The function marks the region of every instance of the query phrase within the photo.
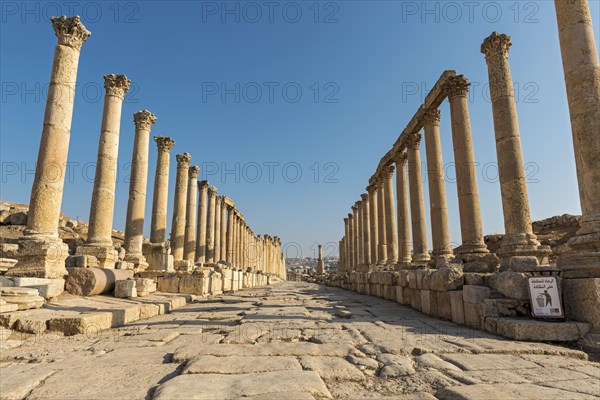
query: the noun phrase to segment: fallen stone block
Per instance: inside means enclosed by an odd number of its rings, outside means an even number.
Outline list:
[[[475,304],[480,303],[484,300],[490,297],[491,291],[490,287],[483,286],[479,286],[463,285],[463,301],[466,303],[471,303]]]
[[[510,271],[504,271],[496,275],[498,276],[492,281],[495,287],[492,287],[507,298],[525,300],[529,299],[528,282],[527,274]]]
[[[45,301],[43,297],[39,296],[39,293],[37,289],[21,287],[0,287],[0,295],[5,302],[15,304],[18,306],[18,310],[24,310],[42,307]]]
[[[65,264],[67,268],[98,268],[98,260],[95,256],[91,255],[71,255],[73,256],[68,256],[66,260],[65,259]]]
[[[114,291],[116,280],[125,280],[133,277],[133,270],[104,269],[96,268],[70,268],[66,284],[66,290],[71,294],[83,296],[97,295]]]
[[[120,298],[132,298],[137,297],[136,280],[117,280],[115,283],[114,296]]]
[[[509,260],[509,270],[517,272],[525,272],[533,270],[539,268],[539,262],[537,257],[533,256],[512,256]]]
[[[38,290],[40,296],[46,299],[50,299],[58,296],[64,292],[65,286],[65,280],[60,278],[55,279],[43,278],[21,277],[15,277],[11,279],[15,282],[14,283],[15,287],[26,287],[33,288]]]
[[[2,273],[6,272],[17,264],[18,260],[10,258],[0,258],[0,273]]]
[[[458,267],[449,267],[432,271],[427,277],[429,289],[437,291],[444,291],[460,290],[464,283],[463,271]]]

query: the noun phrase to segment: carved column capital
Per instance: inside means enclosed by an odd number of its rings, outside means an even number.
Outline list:
[[[408,155],[406,152],[402,151],[403,152],[398,152],[394,155],[393,159],[396,164],[396,165],[405,163],[405,162],[407,159]]]
[[[218,196],[217,195],[217,191],[218,191],[216,187],[212,186],[211,185],[208,189],[208,195],[210,198]]]
[[[362,195],[361,193],[361,198],[363,202],[365,202],[369,200],[369,194],[365,193],[363,193]]]
[[[178,166],[188,166],[191,161],[191,157],[189,153],[182,153],[184,154],[180,154],[176,155],[176,160],[178,164]]]
[[[406,146],[410,149],[414,149],[419,147],[422,138],[422,134],[417,133],[410,136],[406,141]]]
[[[104,76],[104,85],[107,95],[112,95],[117,97],[123,100],[125,95],[129,89],[131,81],[124,75],[108,74]]]
[[[471,85],[468,79],[463,75],[457,75],[449,78],[443,85],[442,89],[450,99],[459,96],[467,97],[465,96],[468,94],[469,86]]]
[[[385,179],[391,179],[393,176],[395,168],[393,164],[390,164],[384,168],[382,172]]]
[[[157,117],[149,111],[144,109],[139,111],[134,114],[134,123],[138,129],[150,130],[151,126],[154,124],[157,119]]]
[[[172,148],[175,143],[175,142],[172,138],[163,136],[154,136],[154,138],[153,138],[157,144],[159,153],[160,152],[169,152]]]
[[[499,34],[498,32],[494,32],[484,40],[481,46],[481,52],[486,55],[486,60],[490,61],[491,60],[497,57],[502,57],[507,58],[510,46],[512,45],[510,36],[505,34]]]
[[[53,28],[58,39],[59,45],[63,45],[79,50],[83,44],[91,34],[81,22],[79,16],[70,17],[62,16],[60,17],[52,17],[50,18]]]
[[[439,126],[441,113],[439,109],[435,108],[429,108],[424,110],[423,116],[422,120],[424,125],[431,126],[431,125],[438,126]]]
[[[377,185],[373,182],[368,186],[367,185],[366,189],[370,196],[373,196],[377,189]]]
[[[197,166],[193,166],[189,168],[188,173],[188,177],[191,179],[196,179],[199,173],[199,167]]]
[[[200,191],[207,190],[209,185],[208,181],[206,180],[202,180],[197,182],[198,186],[198,188]]]

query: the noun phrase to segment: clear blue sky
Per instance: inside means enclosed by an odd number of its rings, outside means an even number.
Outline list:
[[[493,30],[513,36],[510,60],[515,84],[519,88],[518,109],[524,157],[528,167],[530,201],[533,220],[564,213],[580,213],[569,119],[553,1],[449,2],[445,1],[229,2],[155,1],[133,2],[18,2],[2,1],[0,39],[2,97],[0,118],[2,177],[1,200],[28,203],[42,126],[45,96],[56,40],[48,16],[63,14],[79,14],[92,35],[82,49],[69,155],[72,173],[65,185],[63,213],[84,220],[88,218],[102,111],[102,74],[125,73],[134,83],[123,109],[119,158],[121,175],[117,187],[114,227],[124,229],[128,189],[125,181],[132,150],[134,127],[131,114],[146,107],[159,117],[151,133],[174,137],[169,199],[170,214],[174,195],[175,154],[189,152],[219,193],[232,197],[255,232],[281,236],[284,243],[299,243],[305,256],[313,256],[312,242],[336,242],[343,236],[343,219],[366,186],[379,161],[420,105],[423,97],[444,70],[453,68],[474,82],[470,107],[485,233],[503,233],[501,201],[495,170],[495,150],[491,105],[485,89],[488,75],[480,44]],[[452,172],[446,185],[453,243],[460,243],[458,207]],[[453,162],[448,102],[443,103],[441,129],[444,162]],[[156,146],[151,142],[146,233],[149,229]],[[599,1],[591,2],[597,44],[600,10]],[[233,170],[240,172],[221,176],[223,167]],[[338,251],[325,247],[325,255]]]

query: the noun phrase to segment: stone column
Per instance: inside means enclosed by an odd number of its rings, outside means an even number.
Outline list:
[[[370,265],[371,265],[371,261],[370,228],[370,203],[368,194],[361,194],[363,209],[362,214],[363,220],[362,224],[363,228],[363,232],[362,236],[363,240],[363,258],[362,262],[364,266],[364,271],[367,272]]]
[[[324,273],[324,266],[322,252],[322,245],[320,244],[318,244],[318,253],[317,266],[316,271],[317,275],[323,275]]]
[[[439,258],[443,258],[448,260],[453,258],[453,253],[450,242],[450,237],[448,221],[448,215],[444,177],[444,169],[439,129],[440,119],[440,111],[437,109],[428,109],[424,111],[423,120],[424,127],[428,182],[429,186],[430,213],[432,234],[433,250],[432,254],[434,259]]]
[[[396,168],[397,217],[398,231],[398,257],[399,267],[402,268],[409,266],[412,261],[411,251],[410,220],[409,207],[408,188],[406,162],[408,155],[404,152],[400,152],[395,155],[394,159]]]
[[[357,253],[356,255],[357,259],[357,263],[356,265],[359,270],[362,269],[363,263],[364,246],[363,239],[363,206],[362,201],[357,201],[355,204],[357,209],[356,216],[356,223],[357,229],[356,233],[357,241]]]
[[[214,263],[220,262],[220,253],[221,245],[220,241],[221,237],[221,220],[222,196],[217,196],[215,202],[215,213],[214,236]]]
[[[149,146],[149,137],[152,124],[156,122],[156,118],[149,110],[142,110],[134,114],[134,121],[136,125],[131,168],[129,192],[128,204],[126,217],[124,245],[126,252],[125,260],[134,263],[136,269],[143,271],[148,268],[148,264],[142,254],[142,250],[145,210],[147,185]]]
[[[413,263],[419,265],[427,264],[430,259],[428,251],[426,228],[424,198],[423,194],[421,169],[420,148],[421,134],[416,134],[410,138],[407,144],[408,148],[408,161],[410,192],[411,218],[413,237]]]
[[[220,250],[219,261],[226,261],[227,255],[226,257],[227,249],[227,211],[226,198],[225,196],[221,196],[220,208],[219,213],[220,211],[220,234],[219,238],[220,244]]]
[[[77,247],[76,255],[91,255],[96,257],[100,268],[114,268],[117,258],[117,254],[112,241],[112,231],[114,211],[116,181],[118,168],[117,164],[122,106],[124,97],[130,87],[130,82],[125,75],[117,75],[112,74],[104,76],[104,84],[106,91],[99,144],[93,191],[92,196],[87,240],[85,245]]]
[[[377,264],[381,266],[385,265],[387,261],[387,253],[386,230],[385,205],[384,183],[382,178],[378,177],[375,181],[377,188],[377,224],[378,230],[377,237],[378,241],[377,252]]]
[[[79,17],[54,17],[50,19],[59,42],[55,49],[39,150],[34,181],[32,187],[26,228],[19,244],[18,262],[7,275],[53,278],[61,278],[67,274],[64,263],[68,253],[68,247],[58,238],[58,229],[71,127],[78,65],[81,46],[91,34],[80,21]]]
[[[345,268],[344,265],[344,255],[345,249],[344,238],[342,238],[339,242],[339,259],[337,267],[337,271],[340,273],[343,273]]]
[[[202,266],[206,263],[206,239],[207,217],[207,193],[209,184],[207,180],[203,180],[198,182],[198,187],[199,195],[197,225],[196,257],[196,264]]]
[[[378,248],[378,221],[377,198],[377,185],[372,183],[366,188],[368,193],[370,201],[369,202],[369,228],[370,250],[370,265],[375,264],[377,260]]]
[[[501,266],[508,266],[508,262],[511,256],[520,255],[535,255],[539,257],[540,261],[544,262],[549,251],[538,252],[539,243],[532,230],[526,180],[524,168],[512,78],[508,58],[508,54],[511,43],[510,36],[494,32],[481,44],[481,52],[485,54],[488,69],[494,124],[499,175],[504,215],[505,234],[500,248],[497,253],[501,259]]]
[[[569,242],[570,253],[558,259],[558,265],[564,272],[565,277],[571,276],[600,278],[600,67],[588,1],[583,0],[571,0],[567,1],[555,1],[559,35],[571,123],[582,216],[579,229],[576,234]],[[594,325],[600,325],[600,316],[594,321]],[[597,294],[596,305],[600,303]]]
[[[448,96],[450,105],[453,144],[458,197],[462,243],[458,250],[459,256],[466,262],[474,261],[488,253],[487,247],[484,241],[476,172],[467,96],[470,83],[462,74],[450,78],[444,86],[444,90]]]
[[[150,241],[152,243],[161,243],[165,241],[166,237],[166,233],[168,198],[168,185],[169,175],[170,151],[175,143],[173,139],[169,137],[159,136],[155,136],[154,139],[157,144],[158,154],[154,186]]]
[[[345,255],[344,270],[347,271],[349,270],[349,259],[350,247],[348,238],[350,237],[350,225],[349,218],[347,217],[345,218],[344,219],[344,253]]]
[[[226,239],[226,261],[231,268],[233,261],[233,240],[234,218],[234,206],[227,201],[226,206],[228,214],[227,220]]]
[[[184,255],[185,260],[195,261],[196,237],[197,207],[197,177],[199,173],[199,166],[194,166],[189,168],[188,177],[187,203],[186,216]]]
[[[189,167],[191,156],[187,153],[176,155],[177,166],[177,170],[174,205],[170,241],[171,252],[175,260],[183,260],[186,224],[186,215]]]
[[[216,204],[217,190],[214,186],[208,187],[208,210],[207,229],[206,252],[206,262],[211,264],[215,264],[215,233],[216,211]]]
[[[353,239],[352,237],[353,243],[353,250],[354,248],[353,257],[353,268],[358,270],[359,262],[360,258],[359,257],[360,252],[359,247],[359,224],[358,207],[356,203],[352,206],[353,216]]]
[[[348,271],[352,271],[355,267],[354,262],[354,251],[355,253],[354,244],[354,217],[352,213],[348,213],[348,227],[349,227],[348,246],[349,250],[348,255],[348,267],[349,265]]]
[[[385,217],[386,235],[385,233],[387,248],[387,260],[386,264],[391,267],[394,267],[398,261],[398,245],[397,230],[393,189],[393,184],[394,166],[390,165],[384,169],[383,183],[384,193],[384,207]]]

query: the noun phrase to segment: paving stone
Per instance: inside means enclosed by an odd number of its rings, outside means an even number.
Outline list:
[[[478,400],[482,399],[491,400],[522,399],[566,400],[564,399],[574,400],[595,399],[596,397],[584,394],[580,394],[559,389],[550,388],[531,384],[504,384],[500,385],[482,384],[458,386],[443,388],[436,392],[436,397],[441,399],[456,400]]]
[[[277,394],[286,399],[289,392],[306,393],[322,398],[331,399],[331,394],[317,373],[312,371],[286,371],[284,372],[275,372],[240,374],[234,375],[205,374],[195,375],[187,374],[176,377],[159,386],[153,396],[153,400],[217,400],[239,398],[243,396],[257,396],[262,399],[264,396]]]
[[[479,355],[465,354],[442,354],[441,358],[456,365],[464,370],[470,371],[483,370],[492,370],[511,369],[509,370],[528,368],[535,368],[539,366],[532,362],[516,356],[499,354],[483,354]]]
[[[365,379],[365,377],[359,369],[342,358],[336,357],[326,357],[305,356],[298,358],[304,370],[314,371],[318,373],[321,378],[325,381],[361,381]]]
[[[235,356],[219,357],[207,355],[205,356],[199,356],[194,358],[187,363],[182,374],[236,374],[265,372],[284,371],[302,371],[302,367],[298,361],[293,357],[253,356]]]
[[[0,373],[2,377],[0,380],[0,397],[3,400],[15,400],[25,398],[33,389],[37,387],[47,378],[55,372],[51,369],[41,368],[37,365],[33,364],[15,364],[4,368],[0,369]]]

